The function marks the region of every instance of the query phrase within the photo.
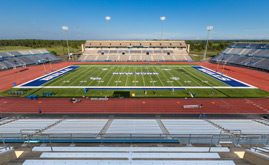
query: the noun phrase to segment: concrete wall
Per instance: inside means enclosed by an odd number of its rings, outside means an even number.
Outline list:
[[[243,159],[253,164],[258,165],[269,165],[269,156],[259,153],[248,150],[246,150],[245,154]]]
[[[2,165],[6,164],[10,161],[16,159],[16,155],[14,150],[8,150],[10,151],[0,152],[0,165]]]

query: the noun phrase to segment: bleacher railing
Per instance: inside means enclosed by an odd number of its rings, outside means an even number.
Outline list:
[[[269,145],[269,134],[232,134],[228,133],[212,134],[132,134],[112,133],[98,134],[64,133],[46,134],[42,133],[38,133],[30,135],[28,134],[27,138],[20,133],[10,133],[8,134],[4,133],[0,133],[0,138],[3,143],[8,143],[17,142],[22,143],[26,141],[45,142],[50,143],[65,142],[69,143],[76,142],[166,142],[186,144],[208,144],[215,145],[219,144],[223,142],[229,142],[235,145],[247,144],[250,145],[258,144]]]

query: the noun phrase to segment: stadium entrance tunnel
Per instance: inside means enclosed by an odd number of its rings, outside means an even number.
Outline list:
[[[123,98],[121,97],[125,98],[129,98],[130,96],[130,91],[114,91],[113,93],[113,97],[114,97]]]

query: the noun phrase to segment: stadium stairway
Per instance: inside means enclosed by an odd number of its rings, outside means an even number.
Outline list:
[[[44,131],[49,129],[49,128],[53,127],[58,124],[65,120],[64,118],[62,119],[61,119],[50,125],[40,130],[42,131],[39,132],[44,132]]]
[[[105,134],[111,125],[113,121],[113,119],[109,119],[101,130],[100,129],[99,136],[101,133],[101,135]],[[98,138],[98,137],[97,136],[97,138]]]

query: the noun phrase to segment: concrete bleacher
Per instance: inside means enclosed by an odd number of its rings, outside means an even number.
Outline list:
[[[210,62],[217,63],[226,64],[239,65],[249,67],[266,70],[269,70],[269,44],[264,44],[244,43],[234,43],[227,48],[221,53],[217,56],[213,57]]]
[[[172,165],[170,164],[177,165],[193,165],[197,164],[202,165],[235,165],[235,163],[231,160],[131,160],[133,161],[125,160],[27,160],[22,164],[25,165],[34,165],[38,164],[43,165],[56,165],[54,164],[61,165],[72,165],[76,164],[83,165],[147,165],[151,164],[158,165]]]
[[[24,66],[31,65],[41,64],[49,62],[56,62],[62,60],[58,57],[57,57],[46,50],[41,49],[39,50],[26,50],[22,51],[6,52],[0,52],[0,70],[8,69],[13,68],[20,67]]]
[[[35,155],[40,155],[39,158],[25,160],[23,164],[25,165],[38,164],[43,164],[47,165],[54,164],[89,164],[93,165],[98,164],[107,164],[114,165],[128,164],[137,165],[135,164],[143,165],[154,164],[167,165],[173,164],[177,165],[194,164],[207,164],[234,165],[234,161],[232,159],[222,158],[219,154],[229,154],[230,152],[229,147],[134,147],[130,146],[122,147],[109,147],[105,146],[97,147],[85,147],[87,146],[79,147],[78,146],[72,147],[59,147],[61,146],[53,147],[49,147],[37,146],[32,149],[32,153]]]
[[[157,159],[155,158],[162,159],[173,159],[178,158],[178,159],[182,158],[189,159],[217,159],[221,157],[216,153],[166,153],[168,152],[162,153],[113,153],[106,153],[94,152],[88,153],[68,152],[43,152],[40,157],[43,158],[93,158],[91,159],[98,158],[104,158],[122,159],[126,158],[131,159]]]
[[[79,59],[79,61],[190,61],[192,60],[189,54],[189,46],[183,41],[87,41],[84,46],[83,51],[83,55]]]

